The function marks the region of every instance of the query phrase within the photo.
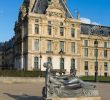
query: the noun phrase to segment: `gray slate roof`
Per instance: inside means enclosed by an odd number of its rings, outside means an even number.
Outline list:
[[[81,34],[88,35],[90,34],[95,35],[97,34],[102,36],[106,36],[106,37],[110,36],[110,27],[97,25],[88,24],[82,23],[81,26]]]

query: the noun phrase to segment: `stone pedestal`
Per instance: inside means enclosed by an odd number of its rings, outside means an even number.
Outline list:
[[[52,100],[101,100],[101,97],[79,97],[77,98],[52,98]]]

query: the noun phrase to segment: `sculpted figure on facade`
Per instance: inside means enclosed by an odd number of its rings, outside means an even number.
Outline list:
[[[64,17],[64,12],[62,6],[59,4],[59,0],[52,0],[49,6],[48,6],[48,8],[47,8],[47,13],[46,13],[48,16],[54,16],[54,17]],[[58,12],[57,10],[59,10]],[[56,10],[56,9],[58,9]],[[52,10],[53,9],[53,10]],[[54,11],[55,10],[55,11]],[[60,12],[59,12],[60,11]]]

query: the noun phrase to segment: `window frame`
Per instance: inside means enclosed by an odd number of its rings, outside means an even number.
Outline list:
[[[88,65],[88,61],[84,61],[84,70],[89,70]]]
[[[34,44],[34,49],[35,51],[39,51],[39,49],[40,43],[38,42],[40,42],[39,39],[35,39]]]
[[[35,56],[34,59],[34,69],[39,69],[39,57]]]
[[[60,58],[60,69],[63,70],[64,68],[64,58]]]

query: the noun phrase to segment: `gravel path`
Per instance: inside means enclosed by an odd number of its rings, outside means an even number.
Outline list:
[[[39,96],[43,95],[41,94],[42,88],[44,84],[43,82],[38,82],[36,83],[15,83],[11,84],[5,83],[0,83],[0,100],[39,100],[40,98]],[[100,95],[102,98],[102,100],[110,100],[110,84],[106,83],[97,83],[96,86],[97,84],[97,88],[99,91]]]

